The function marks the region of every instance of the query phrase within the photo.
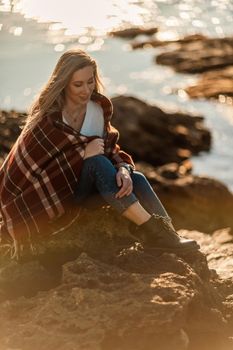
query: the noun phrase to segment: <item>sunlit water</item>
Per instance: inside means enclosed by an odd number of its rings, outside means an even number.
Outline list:
[[[124,26],[137,25],[158,26],[160,30],[158,36],[162,39],[176,38],[187,34],[202,33],[212,37],[219,37],[233,35],[233,1],[227,0],[206,1],[198,0],[169,1],[107,0],[96,1],[92,0],[68,0],[64,1],[50,0],[22,0],[20,1],[0,1],[0,41],[1,45],[0,58],[0,108],[5,109],[14,108],[21,111],[27,109],[35,95],[46,81],[53,68],[56,61],[63,51],[74,46],[83,48],[90,52],[96,59],[100,67],[107,94],[111,96],[121,93],[137,96],[149,102],[171,110],[178,109],[196,114],[204,115],[206,125],[210,128],[213,135],[213,146],[210,153],[205,153],[193,158],[194,173],[212,176],[223,181],[233,190],[233,107],[216,102],[208,101],[191,101],[182,92],[182,88],[198,79],[193,75],[176,73],[170,68],[154,64],[154,58],[162,49],[148,49],[132,51],[127,41],[107,37],[107,32]],[[174,88],[181,91],[177,94],[172,93]],[[138,40],[145,39],[139,36]]]

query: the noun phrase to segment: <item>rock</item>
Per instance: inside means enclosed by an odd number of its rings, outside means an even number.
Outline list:
[[[190,86],[185,89],[186,93],[192,98],[217,98],[222,102],[226,102],[229,104],[233,104],[233,65],[220,70],[219,69],[214,71],[207,72],[202,74],[196,84]]]
[[[17,113],[17,112],[13,110],[9,112],[4,111],[0,111],[0,167],[4,159],[3,157],[9,152],[19,134],[20,134],[21,130],[20,126],[23,124],[26,114],[24,113]]]
[[[233,236],[229,233],[229,229],[221,229],[214,232],[212,236],[196,231],[191,231],[183,230],[178,232],[185,237],[191,237],[197,241],[201,245],[201,250],[205,255],[207,259],[209,268],[215,270],[220,278],[223,280],[233,280],[233,258],[232,260],[233,252]],[[232,294],[233,292],[233,285],[232,287]]]
[[[210,133],[203,125],[203,117],[199,116],[192,116],[181,113],[167,113],[155,106],[151,106],[136,98],[124,96],[113,97],[112,101],[114,108],[114,113],[112,123],[120,132],[120,143],[123,149],[132,155],[135,161],[144,161],[156,166],[174,162],[180,163],[184,160],[189,158],[193,154],[197,154],[201,151],[210,149],[211,139]]]
[[[47,290],[56,284],[56,280],[54,274],[50,276],[49,272],[44,269],[42,265],[40,265],[38,261],[32,261],[21,264],[15,261],[11,261],[4,266],[0,267],[0,300],[11,299],[18,297],[23,295],[27,297],[30,297],[34,295],[40,290]]]
[[[172,66],[176,71],[191,73],[200,73],[208,71],[201,76],[196,84],[186,88],[185,91],[191,98],[216,98],[223,102],[230,104],[233,104],[232,98],[233,94],[233,38],[208,38],[205,36],[198,34],[187,36],[178,40],[164,41],[154,39],[145,41],[131,43],[132,48],[134,49],[138,48],[168,46],[168,50],[165,52],[158,55],[155,61],[160,64]]]
[[[233,258],[232,260],[233,252],[233,236],[229,232],[229,228],[221,229],[216,231],[211,235],[206,234],[202,232],[193,230],[194,231],[186,230],[179,230],[179,233],[182,237],[191,238],[197,241],[201,247],[201,251],[206,257],[210,271],[215,271],[215,276],[219,277],[226,282],[233,281]],[[227,291],[228,294],[233,293],[233,284],[230,290]]]
[[[14,301],[2,303],[0,316],[1,324],[0,332],[2,349],[19,347],[26,350],[32,348],[36,350],[57,348],[62,350],[75,349],[79,350],[113,349],[125,349],[149,350],[154,348],[167,349],[171,347],[178,350],[187,349],[191,339],[199,333],[211,334],[212,341],[219,343],[225,343],[221,338],[227,334],[224,316],[219,309],[220,299],[217,303],[209,293],[208,288],[185,262],[181,260],[177,261],[182,267],[182,275],[170,272],[177,258],[170,256],[154,260],[148,258],[151,272],[137,273],[128,272],[116,266],[107,265],[82,254],[78,259],[63,266],[63,275],[61,285],[47,292],[41,292],[30,299],[20,298]],[[157,272],[157,264],[160,268],[165,261],[166,267],[164,273]],[[219,293],[213,291],[217,299]],[[151,267],[152,262],[154,267],[154,273]]]
[[[139,27],[131,27],[133,28],[128,28],[120,30],[110,32],[109,35],[124,38],[128,38],[130,39],[135,37],[139,35],[146,35],[150,36],[158,32],[158,28],[156,27],[149,28]]]
[[[231,234],[233,234],[233,219],[232,215],[233,209],[233,195],[224,184],[215,179],[201,176],[193,176],[191,173],[191,163],[186,161],[182,164],[167,164],[161,167],[155,168],[148,164],[138,162],[136,165],[138,171],[142,171],[151,183],[155,191],[161,200],[172,219],[176,228],[185,228],[191,230],[199,230],[202,232],[214,233],[212,232],[218,229],[228,227],[231,229]]]
[[[42,291],[43,281],[38,293],[0,302],[0,334],[2,350],[17,348],[27,350],[55,349],[64,350],[120,350],[150,350],[157,348],[164,350],[172,349],[176,350],[197,349],[203,350],[208,348],[230,350],[231,344],[229,338],[232,334],[232,330],[229,326],[233,317],[233,305],[230,297],[233,283],[221,281],[218,276],[209,270],[205,256],[201,252],[186,253],[181,256],[169,253],[158,254],[152,251],[147,252],[139,245],[128,245],[124,248],[116,249],[119,243],[127,237],[126,220],[108,209],[99,209],[93,212],[86,210],[78,222],[64,234],[53,237],[44,243],[44,248],[36,263],[33,259],[30,263],[33,268],[37,280],[37,272],[47,275],[50,261],[42,259],[53,245],[54,254],[51,258],[61,253],[61,247],[69,252],[72,245],[81,247],[89,253],[84,252],[72,260],[72,256],[66,255],[67,262],[61,260],[60,280],[48,290]],[[188,237],[197,237],[204,244],[207,235],[186,231],[181,234]],[[23,276],[30,262],[25,262],[20,265]],[[19,265],[12,263],[10,275],[14,275],[14,267],[19,273]],[[12,279],[12,289],[17,288],[19,280]],[[110,241],[115,250],[108,251]]]
[[[199,34],[195,34],[193,35],[189,35],[183,38],[174,40],[162,40],[154,39],[138,42],[131,42],[131,45],[133,49],[143,48],[152,47],[159,47],[175,44],[182,44],[191,43],[195,42],[199,40],[204,40],[208,38],[203,35]]]
[[[201,73],[206,71],[211,70],[217,69],[233,65],[233,38],[204,38],[198,37],[195,41],[187,42],[177,42],[178,48],[159,54],[156,58],[156,62],[159,64],[172,66],[175,70],[179,72],[194,73]]]
[[[227,319],[229,332],[232,333],[233,325],[233,314],[231,311],[233,307],[233,258],[232,260],[233,252],[233,244],[232,235],[229,234],[229,229],[224,229],[216,231],[212,236],[210,236],[200,232],[194,231],[190,231],[184,230],[179,232],[182,236],[187,237],[194,239],[199,243],[201,247],[201,251],[206,255],[209,267],[211,271],[213,278],[213,282],[214,288],[218,290],[221,295],[225,298],[223,305]],[[231,349],[233,342],[232,342],[229,349]]]

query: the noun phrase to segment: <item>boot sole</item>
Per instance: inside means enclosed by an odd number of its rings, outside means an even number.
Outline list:
[[[201,248],[200,247],[197,243],[195,246],[189,247],[178,247],[174,248],[162,247],[145,247],[143,248],[147,251],[151,251],[172,252],[174,253],[179,252],[186,252],[197,251]]]
[[[174,248],[164,247],[149,247],[145,246],[142,244],[144,251],[149,253],[150,251],[153,252],[163,253],[166,252],[172,253],[181,252],[179,253],[186,252],[196,252],[200,249],[200,245],[198,244],[196,244],[191,247],[178,247]],[[122,250],[123,249],[127,249],[131,247],[133,245],[131,244],[127,245],[118,245],[118,249]]]

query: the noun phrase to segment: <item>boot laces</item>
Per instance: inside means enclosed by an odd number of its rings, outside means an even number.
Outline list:
[[[171,219],[168,217],[164,217],[157,214],[155,215],[154,215],[156,219],[160,220],[165,228],[169,233],[170,234],[175,238],[179,238],[178,234],[177,233],[172,227]]]

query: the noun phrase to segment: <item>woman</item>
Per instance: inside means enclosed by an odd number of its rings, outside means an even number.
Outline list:
[[[37,234],[48,233],[49,223],[79,207],[92,195],[97,192],[103,197],[106,202],[134,224],[134,234],[146,246],[152,246],[162,249],[176,251],[187,249],[198,249],[199,247],[195,241],[181,239],[173,229],[168,215],[146,179],[142,174],[136,171],[131,157],[121,149],[117,143],[119,136],[118,131],[111,126],[112,105],[108,98],[99,93],[101,85],[97,69],[96,62],[83,51],[79,50],[69,50],[61,56],[48,82],[31,108],[25,127],[9,154],[0,170],[0,207],[2,218],[1,228],[2,236],[8,234],[13,239],[15,250],[15,256],[18,257],[20,245],[27,237],[29,241]]]

